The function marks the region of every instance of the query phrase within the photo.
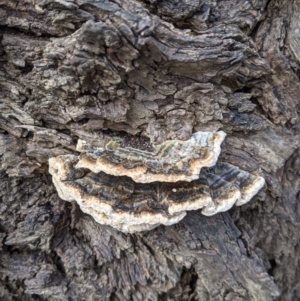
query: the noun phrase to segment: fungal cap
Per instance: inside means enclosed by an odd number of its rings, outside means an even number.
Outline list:
[[[111,142],[107,144],[106,149],[99,149],[94,152],[86,153],[82,154],[76,167],[79,168],[87,168],[96,173],[101,171],[114,176],[126,176],[131,177],[134,181],[139,183],[164,182],[192,181],[197,179],[202,167],[209,167],[215,165],[221,150],[221,144],[226,135],[224,132],[220,131],[215,133],[207,132],[200,132],[194,133],[190,139],[186,141],[170,140],[156,146],[154,152],[143,151],[128,147],[122,148],[117,143]]]
[[[54,184],[60,197],[67,201],[76,201],[84,213],[91,214],[97,223],[110,225],[123,232],[133,232],[149,230],[161,225],[169,225],[179,222],[185,215],[188,210],[202,209],[204,215],[211,215],[229,210],[234,204],[241,205],[249,201],[264,184],[264,179],[250,174],[230,164],[219,162],[213,167],[202,171],[196,180],[190,182],[168,183],[161,183],[157,182],[146,184],[136,183],[128,177],[117,177],[101,172],[96,174],[85,169],[74,168],[80,158],[73,155],[64,155],[49,159],[49,171],[52,175]]]

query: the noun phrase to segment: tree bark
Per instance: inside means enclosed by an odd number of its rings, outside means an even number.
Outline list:
[[[104,301],[171,300],[194,301],[219,300],[295,301],[300,299],[299,225],[300,217],[300,64],[299,1],[261,0],[252,1],[138,0],[0,0],[0,160],[0,300],[99,300]],[[205,217],[198,211],[189,212],[181,222],[172,226],[162,226],[150,231],[133,234],[122,233],[109,226],[97,224],[92,217],[83,213],[76,204],[63,201],[58,196],[48,171],[48,159],[63,154],[77,154],[76,145],[82,139],[92,148],[102,147],[111,139],[117,137],[123,144],[143,149],[170,139],[188,140],[195,131],[215,131],[220,129],[228,133],[219,159],[266,178],[266,186],[247,205],[210,217]]]

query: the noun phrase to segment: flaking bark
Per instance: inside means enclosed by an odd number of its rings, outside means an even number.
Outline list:
[[[300,68],[299,1],[260,0],[254,1],[203,1],[183,0],[179,1],[37,0],[0,0],[0,213],[0,300],[102,300],[170,300],[190,301],[223,300],[291,301],[300,299],[299,233],[300,207],[300,125],[299,80]],[[86,141],[89,148],[102,147],[113,137],[125,145],[148,150],[151,143],[158,144],[168,139],[187,140],[195,131],[215,131],[220,129],[228,133],[219,159],[266,178],[266,187],[248,205],[211,217],[202,216],[199,211],[191,212],[178,224],[132,235],[98,224],[75,205],[59,199],[48,171],[48,158],[64,154],[75,154],[78,141]]]

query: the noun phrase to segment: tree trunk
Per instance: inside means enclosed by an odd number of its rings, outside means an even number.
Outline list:
[[[143,301],[270,300],[295,301],[300,299],[300,247],[299,243],[300,201],[300,42],[299,21],[300,1],[276,0],[230,0],[226,1],[172,0],[0,0],[0,152],[1,158],[0,181],[0,300],[80,300]],[[228,134],[222,145],[221,160],[265,178],[266,186],[247,204],[207,218],[198,211],[191,211],[180,223],[170,226],[160,226],[150,231],[125,234],[111,227],[96,223],[91,216],[84,214],[77,205],[60,200],[48,171],[48,159],[62,154],[78,154],[77,143],[84,140],[90,148],[103,147],[109,140],[118,138],[123,144],[143,149],[170,139],[188,140],[193,132],[224,130]]]

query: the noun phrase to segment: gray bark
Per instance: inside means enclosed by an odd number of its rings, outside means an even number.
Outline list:
[[[295,301],[300,299],[299,225],[300,217],[300,64],[299,1],[261,0],[251,1],[135,0],[0,0],[0,177],[0,300],[112,300],[184,300],[189,301],[224,300],[270,300]],[[120,137],[125,144],[141,148],[170,139],[187,140],[195,131],[214,131],[219,129],[228,133],[219,159],[266,178],[267,185],[248,205],[211,217],[204,217],[199,211],[191,212],[178,224],[130,235],[96,223],[75,205],[59,199],[48,172],[48,158],[75,152],[78,139],[86,140],[90,147],[101,147],[113,137]]]

